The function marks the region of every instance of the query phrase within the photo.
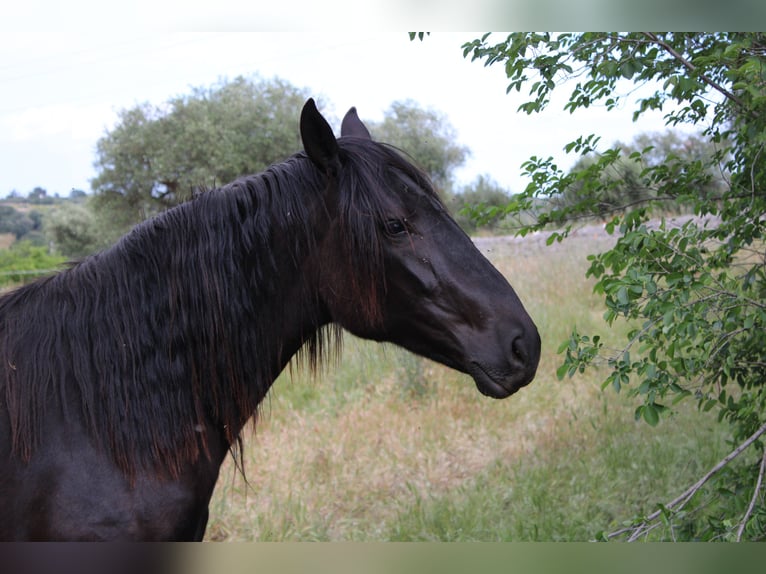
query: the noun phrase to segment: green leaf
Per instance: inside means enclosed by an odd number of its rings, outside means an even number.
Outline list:
[[[642,413],[644,419],[649,425],[653,427],[657,425],[659,421],[659,412],[652,403],[645,405]]]
[[[560,354],[569,348],[571,348],[572,341],[571,339],[565,341],[560,344],[557,350],[557,354]]]
[[[617,301],[622,305],[627,305],[629,302],[628,291],[625,286],[621,286],[617,292]]]

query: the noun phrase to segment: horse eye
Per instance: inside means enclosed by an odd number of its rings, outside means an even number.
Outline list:
[[[399,235],[406,232],[405,220],[399,219],[390,219],[385,222],[385,229],[388,234],[392,236]]]

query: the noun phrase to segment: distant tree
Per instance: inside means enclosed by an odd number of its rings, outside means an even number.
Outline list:
[[[33,224],[33,230],[40,230],[42,227],[44,217],[42,212],[35,209],[31,209],[27,214]]]
[[[45,223],[45,232],[51,243],[54,251],[58,254],[71,258],[79,258],[92,253],[106,246],[115,240],[120,230],[110,233],[105,227],[108,219],[99,220],[89,206],[82,203],[66,202],[48,214]]]
[[[452,191],[454,170],[464,163],[469,154],[469,149],[458,144],[455,130],[444,114],[432,109],[424,109],[412,100],[394,102],[384,114],[383,122],[369,124],[372,135],[377,140],[394,145],[407,153],[423,169],[429,174],[438,190],[448,196]]]
[[[88,196],[86,192],[80,189],[73,188],[70,192],[69,196],[70,200],[77,202],[85,200]]]
[[[503,208],[508,204],[510,197],[508,192],[504,189],[488,175],[479,175],[473,182],[457,191],[448,201],[448,206],[459,225],[468,233],[476,232],[480,227],[489,230],[495,230],[506,214]]]
[[[726,174],[721,171],[720,163],[712,161],[721,148],[698,133],[687,133],[676,130],[669,130],[664,132],[639,134],[629,143],[616,142],[612,147],[619,152],[606,168],[600,162],[598,153],[593,152],[580,157],[569,172],[582,174],[575,178],[556,196],[552,196],[548,204],[540,204],[544,209],[553,206],[557,209],[577,207],[584,215],[590,214],[604,220],[616,214],[645,207],[650,202],[655,204],[657,210],[669,214],[692,213],[698,197],[712,197],[721,193],[725,185]],[[662,164],[666,170],[664,176],[673,179],[684,165],[706,165],[707,180],[700,181],[693,199],[675,194],[659,193],[658,181],[647,176]]]
[[[224,184],[242,175],[259,171],[301,148],[298,127],[299,112],[308,94],[281,80],[238,77],[231,81],[222,81],[208,88],[194,88],[190,95],[177,97],[158,107],[147,103],[120,112],[119,123],[97,142],[96,177],[91,181],[95,196],[94,208],[131,223],[179,203],[199,189]]]
[[[39,226],[39,213],[33,218],[26,214],[19,211],[13,207],[8,205],[0,205],[0,233],[12,233],[19,239]]]
[[[30,191],[27,197],[28,201],[35,204],[50,203],[52,202],[52,198],[49,197],[47,191],[43,188],[39,187],[35,187],[32,191]]]

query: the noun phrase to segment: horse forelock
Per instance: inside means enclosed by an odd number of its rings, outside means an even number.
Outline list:
[[[405,218],[409,215],[405,200],[408,192],[422,193],[431,201],[441,203],[424,172],[407,159],[403,152],[391,146],[357,138],[341,138],[339,142],[343,157],[343,168],[338,186],[340,190],[338,223],[339,227],[340,247],[343,251],[347,267],[344,274],[348,278],[360,315],[369,326],[376,326],[383,318],[383,303],[386,290],[386,277],[383,244],[386,240],[384,229],[385,221],[392,218]],[[415,185],[415,190],[405,190],[405,178]]]

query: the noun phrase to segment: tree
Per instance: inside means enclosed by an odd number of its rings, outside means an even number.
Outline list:
[[[43,203],[48,199],[48,195],[46,190],[38,186],[28,193],[28,201],[31,203]]]
[[[650,193],[637,199],[630,209],[611,209],[607,230],[618,235],[614,248],[591,256],[588,274],[596,278],[596,291],[604,296],[606,322],[626,321],[629,332],[617,352],[608,351],[599,336],[575,332],[560,348],[565,357],[558,376],[571,376],[602,363],[609,367],[603,385],[641,398],[635,416],[655,426],[681,398],[695,400],[702,410],[717,409],[720,420],[730,423],[737,449],[674,501],[660,505],[657,511],[601,538],[624,537],[635,540],[660,526],[685,520],[685,536],[700,539],[762,539],[766,534],[766,504],[764,500],[766,409],[766,217],[766,33],[632,33],[552,34],[514,33],[494,43],[488,34],[463,46],[465,56],[506,67],[509,91],[527,88],[530,98],[518,108],[528,114],[540,112],[548,105],[553,89],[572,88],[565,108],[572,112],[598,104],[612,110],[630,95],[623,88],[641,84],[651,85],[652,92],[635,103],[634,120],[649,110],[664,110],[668,126],[683,124],[702,127],[702,135],[713,152],[704,157],[687,157],[672,152],[656,158],[657,148],[633,151],[629,159],[638,163],[637,182]],[[620,149],[604,147],[595,133],[566,144],[566,152],[594,158],[566,174],[549,158],[532,157],[523,165],[531,183],[505,209],[511,213],[533,212],[536,221],[520,229],[522,234],[551,225],[562,228],[551,240],[563,240],[579,218],[595,214],[599,204],[615,190],[616,180],[603,176],[621,160]],[[677,227],[660,216],[668,203],[688,204],[698,217]],[[705,505],[694,493],[717,480],[716,502]],[[574,185],[580,186],[576,202],[553,202]]]
[[[13,207],[8,205],[0,205],[0,233],[13,233],[17,240],[36,228],[36,220],[39,226],[39,219],[34,219],[28,215],[19,211]]]
[[[146,103],[120,112],[120,122],[98,141],[95,166],[98,172],[92,183],[98,209],[123,215],[129,224],[181,202],[199,189],[224,184],[244,174],[257,172],[297,151],[301,146],[297,127],[300,108],[309,95],[284,81],[253,79],[239,77],[231,81],[223,81],[209,88],[194,88],[190,95],[173,98],[163,105],[156,106]]]
[[[107,227],[107,221],[96,217],[93,210],[85,203],[69,201],[49,213],[46,218],[45,231],[56,253],[71,258],[80,258],[92,253],[101,248],[105,247],[118,238],[119,226],[115,227],[110,220]],[[109,228],[117,230],[111,232]]]
[[[438,190],[448,196],[452,189],[452,178],[455,169],[463,164],[469,153],[468,149],[457,144],[455,130],[444,114],[431,109],[422,109],[415,102],[408,100],[393,103],[384,114],[383,122],[376,124],[370,124],[370,130],[376,140],[392,144],[403,150],[423,169],[428,173]]]
[[[86,201],[88,194],[83,190],[74,188],[70,190],[69,198],[70,200],[76,202]]]
[[[663,133],[643,133],[636,136],[628,145],[617,141],[614,145],[621,155],[606,169],[600,171],[599,178],[602,191],[596,195],[592,194],[592,178],[576,178],[563,192],[559,198],[552,198],[543,207],[548,208],[552,205],[574,207],[588,205],[590,210],[602,220],[607,219],[612,215],[652,202],[668,214],[691,213],[695,206],[682,198],[657,196],[655,186],[646,184],[641,175],[647,168],[656,167],[671,160],[679,159],[685,164],[692,164],[698,161],[707,166],[710,178],[707,183],[700,183],[696,193],[716,198],[725,184],[725,175],[720,172],[719,162],[713,160],[718,148],[699,134],[688,134],[670,130]],[[589,173],[589,169],[600,160],[597,152],[582,156],[575,164],[571,173]]]
[[[503,208],[509,202],[509,194],[503,189],[489,175],[480,175],[470,184],[464,187],[450,198],[447,204],[459,225],[468,233],[475,232],[480,227],[490,230],[495,230],[505,216]],[[477,222],[481,222],[480,226]]]

